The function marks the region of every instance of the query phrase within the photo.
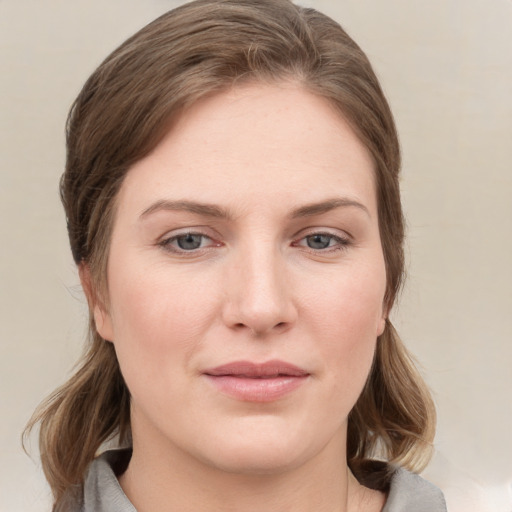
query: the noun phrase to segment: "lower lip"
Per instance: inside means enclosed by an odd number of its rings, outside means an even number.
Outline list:
[[[298,388],[305,382],[307,375],[301,376],[280,376],[273,378],[256,378],[238,377],[227,375],[218,376],[206,375],[210,383],[222,393],[229,396],[242,401],[255,402],[269,402],[277,400],[286,396]]]

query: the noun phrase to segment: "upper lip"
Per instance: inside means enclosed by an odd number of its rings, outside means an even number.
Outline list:
[[[278,360],[273,360],[262,363],[257,363],[249,361],[236,361],[225,364],[207,370],[203,373],[210,376],[230,376],[252,378],[268,378],[282,376],[286,376],[301,377],[309,375],[307,371],[290,363]]]

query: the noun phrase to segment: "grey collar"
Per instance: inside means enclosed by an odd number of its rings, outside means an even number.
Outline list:
[[[83,500],[72,512],[136,512],[135,508],[125,495],[115,474],[121,474],[126,468],[131,456],[131,449],[107,451],[93,461],[87,473],[84,485]],[[446,506],[443,494],[438,488],[418,475],[398,467],[391,475],[390,488],[386,503],[382,512],[446,512]]]

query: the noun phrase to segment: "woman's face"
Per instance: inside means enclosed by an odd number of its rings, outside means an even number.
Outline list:
[[[377,338],[384,329],[385,266],[380,242],[372,159],[342,117],[325,101],[293,85],[280,86],[248,85],[202,100],[183,114],[155,150],[130,169],[119,193],[108,266],[108,311],[95,307],[95,318],[100,335],[113,342],[131,397],[134,450],[161,457],[166,454],[233,472],[271,472],[292,468],[330,454],[344,455],[347,415],[358,398],[370,370]]]

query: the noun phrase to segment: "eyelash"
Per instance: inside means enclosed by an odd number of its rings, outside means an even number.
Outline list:
[[[190,236],[194,237],[201,236],[201,243],[205,240],[214,240],[204,233],[191,231],[187,231],[174,235],[163,240],[157,244],[166,251],[181,255],[196,255],[200,249],[201,250],[204,251],[212,248],[212,246],[204,247],[200,247],[196,249],[188,250],[180,248],[174,247],[171,244],[178,241],[178,239]],[[215,243],[214,241],[213,247],[217,247],[221,245],[220,243]]]
[[[312,232],[300,238],[297,242],[293,242],[292,246],[299,246],[303,247],[309,251],[316,254],[320,254],[331,253],[345,250],[351,245],[351,241],[348,237],[344,237],[327,232]],[[317,249],[305,246],[300,245],[300,241],[301,242],[314,237],[329,237],[329,243],[332,241],[336,244],[322,249]]]
[[[163,240],[158,243],[164,250],[181,256],[196,255],[201,251],[209,250],[214,247],[219,247],[223,244],[216,242],[210,237],[204,233],[192,231],[188,231],[174,235]],[[323,232],[319,231],[310,233],[293,242],[291,246],[298,247],[302,247],[308,251],[317,254],[323,254],[336,252],[346,250],[352,243],[349,237],[343,237],[327,232]],[[171,245],[179,239],[188,236],[197,237],[201,237],[201,241],[208,240],[212,241],[213,245],[188,250],[181,248],[174,247]],[[314,237],[329,237],[329,242],[334,241],[335,245],[324,248],[317,249],[302,245],[299,243]]]

